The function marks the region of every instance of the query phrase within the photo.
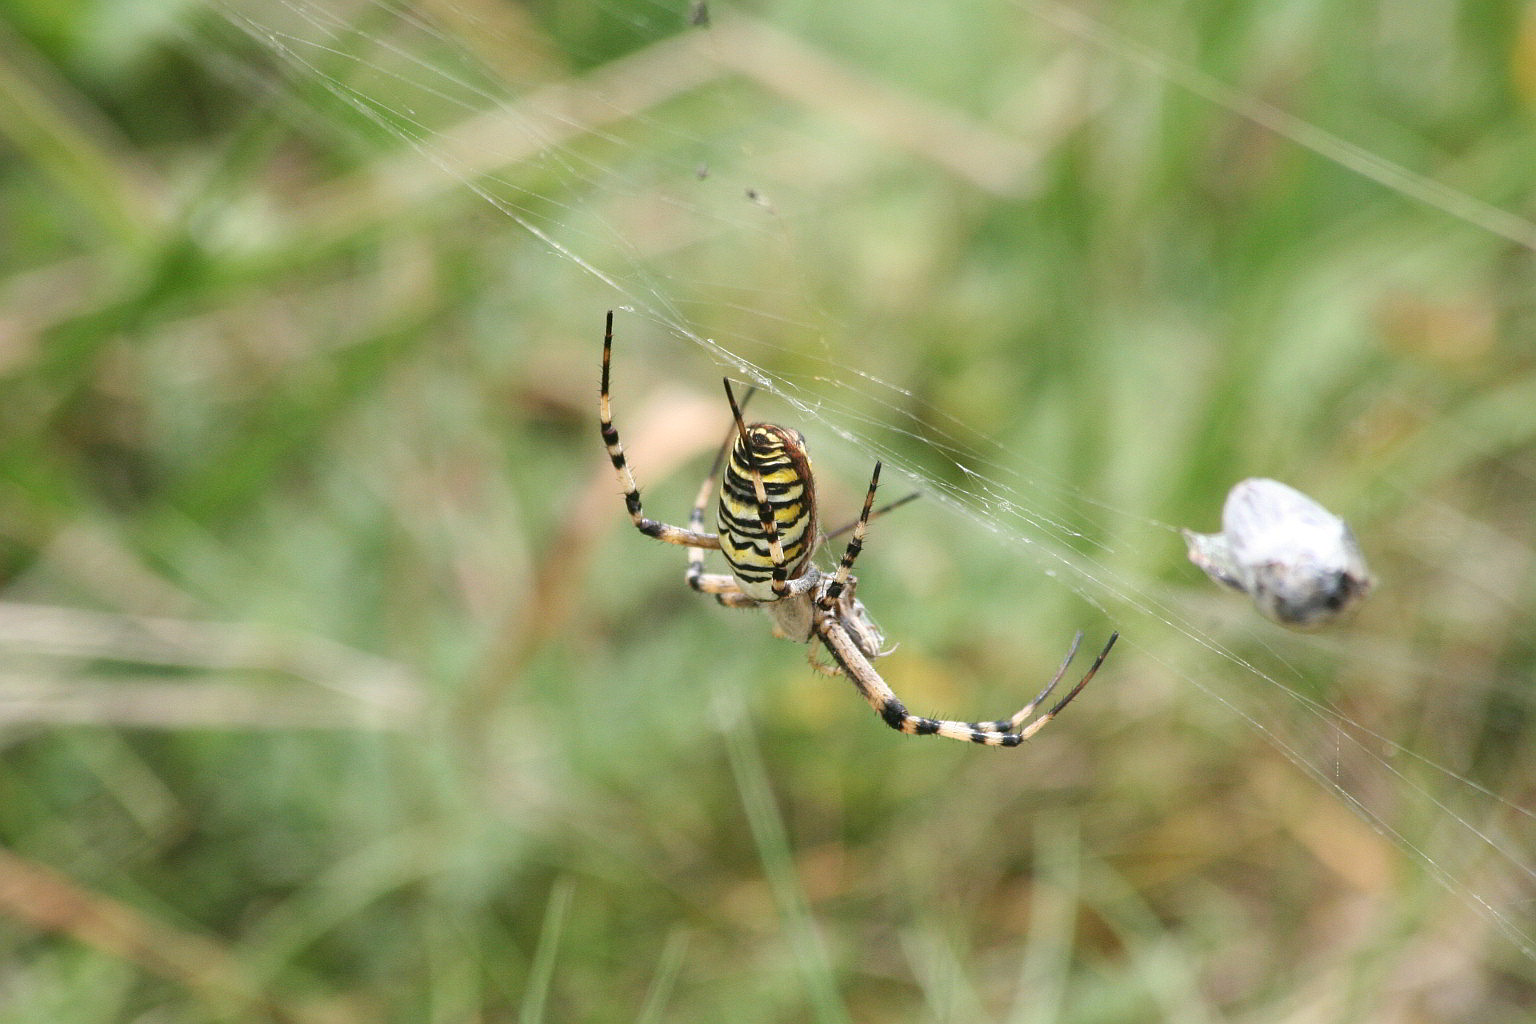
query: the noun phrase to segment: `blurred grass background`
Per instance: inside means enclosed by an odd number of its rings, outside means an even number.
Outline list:
[[[0,9],[0,1016],[12,1021],[506,1021],[1515,1022],[1536,1002],[1532,717],[1536,363],[1531,334],[1536,14],[1528,4],[1122,4],[1087,25],[1052,4],[714,3],[710,29],[689,27],[686,3],[503,4],[11,3]],[[979,524],[942,501],[917,502],[877,524],[861,560],[861,594],[899,648],[880,668],[916,709],[967,717],[1006,714],[1050,674],[1075,628],[1126,639],[1081,701],[1022,751],[998,752],[898,737],[755,618],[702,603],[681,584],[683,556],[633,534],[597,438],[594,401],[602,312],[619,304],[615,410],[653,515],[681,520],[724,426],[716,361],[668,326],[689,326],[789,382],[825,419],[806,423],[829,527],[854,513],[875,450],[939,487],[990,488],[1070,525],[1092,581],[1064,587],[1029,550],[1010,504]],[[1315,638],[1283,633],[1186,565],[1174,525],[1214,529],[1226,487],[1249,474],[1285,478],[1352,520],[1382,584],[1355,622]],[[1438,206],[1371,181],[1190,87],[1216,81],[1451,190]],[[1460,196],[1514,215],[1494,222]],[[767,393],[758,414],[791,415]]]

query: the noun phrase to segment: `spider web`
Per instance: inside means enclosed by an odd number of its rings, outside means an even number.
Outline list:
[[[1524,909],[1536,895],[1536,814],[1311,693],[1297,651],[1422,679],[1427,671],[1402,654],[1352,645],[1344,633],[1289,637],[1283,649],[1265,624],[1228,617],[1215,628],[1207,605],[1191,608],[1189,581],[1164,582],[1126,553],[1179,547],[1178,528],[1085,492],[1056,470],[870,371],[844,339],[862,333],[813,295],[807,267],[834,256],[817,193],[841,184],[829,178],[893,161],[964,182],[980,193],[1028,199],[1041,152],[1072,127],[1043,118],[1001,129],[881,81],[858,78],[783,31],[734,11],[715,9],[709,30],[656,32],[683,17],[678,3],[595,4],[589,13],[652,42],[573,79],[528,73],[526,82],[492,62],[503,46],[536,64],[511,23],[485,24],[476,10],[440,4],[430,22],[413,7],[375,0],[347,13],[296,0],[282,5],[222,6],[222,21],[273,61],[276,77],[217,30],[194,43],[200,57],[241,83],[261,89],[300,120],[355,121],[356,132],[393,143],[399,174],[373,173],[364,202],[411,207],[467,188],[566,265],[593,338],[602,308],[620,305],[620,331],[701,368],[710,363],[774,396],[787,420],[814,427],[819,459],[856,482],[874,457],[904,476],[961,528],[986,531],[1011,562],[1097,608],[1140,659],[1229,712],[1491,924],[1524,957],[1536,961],[1536,931]],[[1072,77],[1072,61],[1105,60],[1128,76],[1162,79],[1430,213],[1477,246],[1495,238],[1536,250],[1536,225],[1410,170],[1254,98],[1063,5],[1020,2],[1006,9],[1018,23],[1049,27],[1052,44],[1072,52],[1041,78],[1045,91]],[[863,161],[807,161],[805,155],[847,148],[846,134],[809,126],[794,111],[806,103],[855,125]],[[344,203],[342,215],[307,228],[318,241],[348,230]],[[706,109],[710,132],[694,133],[676,107]],[[718,138],[721,109],[752,128]],[[1397,502],[1417,502],[1411,483],[1402,483]],[[391,181],[407,183],[397,195],[378,194]],[[834,436],[844,444],[828,453],[820,439]]]

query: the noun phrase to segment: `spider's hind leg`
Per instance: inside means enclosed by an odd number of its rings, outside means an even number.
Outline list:
[[[685,530],[645,516],[637,482],[629,466],[618,431],[612,420],[610,386],[610,371],[614,313],[610,310],[606,319],[599,394],[599,420],[600,432],[611,462],[624,494],[626,508],[635,527],[643,534],[666,543],[700,549],[720,549],[719,537],[696,528]]]
[[[704,574],[705,547],[687,546],[687,567],[684,581],[697,592],[713,595],[722,606],[736,608],[755,608],[759,602],[741,591],[739,583],[734,576],[727,574]],[[736,434],[734,422],[701,485],[689,516],[689,531],[696,535],[704,535],[704,515],[713,492],[714,482],[719,475]],[[747,391],[741,402],[742,407],[753,396],[756,388]]]

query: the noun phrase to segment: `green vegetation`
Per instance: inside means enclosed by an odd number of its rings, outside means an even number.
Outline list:
[[[689,28],[687,2],[275,4],[252,1],[11,2],[0,15],[0,1019],[30,1022],[1010,1022],[1517,1022],[1536,1004],[1536,700],[1536,226],[1536,19],[1519,3],[1099,5],[1106,22],[1081,22],[1050,3],[715,3],[710,29]],[[1123,642],[1079,702],[1020,751],[898,737],[753,615],[718,608],[683,587],[684,556],[630,530],[595,427],[602,314],[618,305],[614,407],[651,514],[681,522],[726,424],[718,377],[736,368],[670,327],[687,327],[773,375],[755,411],[802,427],[817,461],[826,527],[851,519],[877,453],[929,493],[874,525],[859,566],[862,596],[898,648],[879,667],[916,711],[993,718],[1031,697],[1080,627],[1092,649],[1117,627]],[[1381,584],[1354,621],[1315,636],[1283,632],[1186,563],[1177,526],[1214,530],[1227,487],[1254,474],[1285,479],[1351,520]]]

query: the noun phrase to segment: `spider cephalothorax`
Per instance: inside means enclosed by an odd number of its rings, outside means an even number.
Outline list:
[[[716,473],[713,469],[701,486],[686,529],[647,518],[612,417],[609,389],[613,315],[610,310],[605,331],[599,409],[601,433],[624,493],[627,508],[636,528],[647,536],[688,549],[687,584],[698,592],[712,594],[723,606],[763,608],[773,620],[775,635],[811,646],[810,662],[821,673],[847,676],[887,724],[907,734],[940,736],[994,746],[1016,746],[1037,732],[1076,696],[1092,678],[1118,637],[1113,633],[1085,675],[1062,699],[1036,718],[1035,713],[1063,677],[1083,638],[1079,632],[1055,677],[1034,699],[1009,718],[986,722],[960,722],[911,715],[874,668],[872,662],[883,654],[884,636],[855,594],[857,581],[850,571],[863,546],[882,466],[875,465],[860,514],[835,573],[822,572],[812,560],[819,542],[814,477],[801,433],[768,422],[746,425],[728,379],[724,386],[735,424],[724,450],[716,533],[703,532],[703,520]],[[704,573],[705,550],[721,550],[731,573]],[[829,667],[816,658],[817,641],[834,661]]]

